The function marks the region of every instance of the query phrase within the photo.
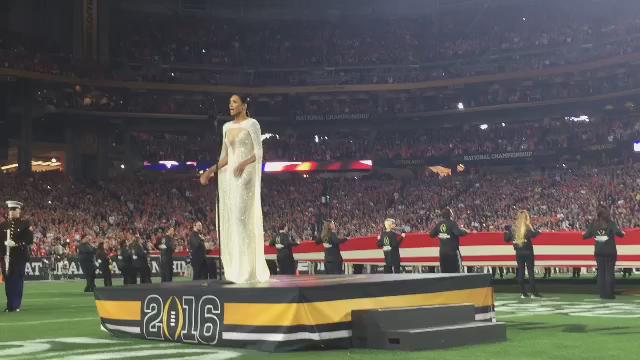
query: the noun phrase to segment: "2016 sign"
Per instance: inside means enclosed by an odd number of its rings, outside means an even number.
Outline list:
[[[164,301],[159,295],[151,295],[146,298],[142,309],[143,333],[146,339],[166,340],[189,343],[199,343],[213,345],[217,343],[220,337],[222,315],[222,307],[218,298],[210,295],[204,296],[197,300],[194,296],[184,296],[180,298],[172,296]]]

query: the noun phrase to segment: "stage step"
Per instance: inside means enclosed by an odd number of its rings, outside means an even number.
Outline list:
[[[354,332],[361,328],[365,329],[373,327],[377,327],[385,330],[434,327],[453,324],[471,322],[475,320],[475,307],[471,304],[458,304],[454,305],[446,305],[415,307],[391,308],[386,309],[358,310],[352,311],[352,327]]]
[[[477,344],[492,343],[506,341],[506,324],[498,322],[494,323],[490,322],[475,322],[447,326],[418,329],[392,330],[385,333],[385,341],[379,344],[378,349],[401,350],[430,350]]]
[[[352,338],[353,346],[363,348],[410,350],[422,350],[443,348],[462,345],[501,341],[506,340],[506,329],[503,323],[498,323],[475,321],[475,307],[471,304],[456,304],[450,305],[364,310],[358,310],[352,311]]]
[[[437,327],[471,322],[475,320],[475,307],[471,304],[458,304],[454,305],[444,305],[417,307],[396,308],[365,310],[356,310],[352,311],[352,336],[353,346],[367,348],[376,346],[382,342],[386,341],[384,331],[396,330]]]

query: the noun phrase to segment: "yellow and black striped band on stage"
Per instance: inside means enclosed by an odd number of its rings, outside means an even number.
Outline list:
[[[467,303],[472,304],[477,308],[488,308],[493,306],[494,300],[493,289],[489,287],[481,288],[417,294],[365,298],[345,299],[329,301],[294,303],[224,303],[224,325],[257,326],[279,326],[283,327],[304,325],[311,326],[351,322],[351,310],[359,310],[389,308],[421,306]],[[98,315],[104,320],[123,320],[140,321],[142,301],[96,300]]]
[[[485,274],[394,274],[388,275],[357,275],[337,276],[279,277],[267,283],[230,285],[212,281],[129,287],[101,288],[95,292],[97,310],[104,327],[111,332],[120,335],[189,343],[194,322],[201,316],[215,316],[218,346],[247,346],[271,351],[275,349],[303,349],[318,343],[334,346],[349,346],[351,337],[351,314],[353,310],[363,310],[456,304],[470,304],[475,306],[475,320],[491,321],[495,319],[493,290],[490,284],[490,276]],[[193,314],[196,304],[209,313]],[[208,308],[202,308],[203,300],[207,300]],[[194,325],[203,332],[208,329]]]

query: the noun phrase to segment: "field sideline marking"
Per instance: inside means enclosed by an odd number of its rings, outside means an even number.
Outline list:
[[[36,321],[20,322],[8,322],[0,323],[0,326],[13,325],[31,325],[35,324],[52,323],[60,322],[77,321],[81,321],[94,320],[99,321],[99,319],[96,315],[96,317],[74,318],[57,319],[47,320]]]

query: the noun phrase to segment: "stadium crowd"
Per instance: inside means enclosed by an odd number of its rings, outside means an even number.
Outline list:
[[[613,146],[640,139],[640,119],[628,114],[615,115],[562,117],[548,118],[532,121],[482,124],[400,130],[396,129],[375,129],[344,131],[319,130],[315,133],[311,131],[292,131],[288,129],[264,139],[266,161],[325,161],[334,160],[451,158],[465,155],[525,151],[577,151],[594,146]],[[183,162],[209,160],[214,141],[211,136],[181,134],[139,133],[134,135],[136,150],[145,161],[171,160]]]
[[[601,4],[584,5],[583,12],[575,12],[576,1],[570,2],[554,5],[554,12],[543,11],[535,4],[502,5],[499,10],[503,15],[498,25],[491,16],[479,16],[476,11],[468,9],[439,14],[437,22],[429,16],[408,18],[360,18],[347,21],[298,19],[277,22],[260,20],[217,19],[201,16],[141,16],[136,13],[116,12],[110,36],[110,56],[112,60],[109,66],[87,63],[72,56],[68,47],[0,29],[0,66],[81,78],[216,84],[310,84],[395,83],[445,79],[477,75],[545,68],[589,61],[636,52],[640,44],[640,19],[633,12],[616,10],[615,6],[603,10]]]
[[[610,206],[616,219],[622,227],[640,227],[640,164],[629,164],[616,167],[590,167],[524,172],[459,174],[442,178],[432,173],[409,180],[400,180],[381,175],[368,177],[332,179],[266,176],[263,185],[263,208],[268,239],[282,222],[289,224],[295,238],[310,240],[320,218],[333,218],[346,236],[376,235],[386,217],[396,218],[412,231],[426,232],[436,221],[438,210],[444,206],[452,207],[459,222],[466,228],[476,231],[502,231],[505,225],[511,224],[518,209],[528,208],[537,227],[543,231],[583,230],[598,203]],[[194,221],[202,219],[210,248],[215,245],[215,194],[211,188],[203,188],[193,178],[165,178],[156,175],[117,179],[101,184],[90,185],[73,182],[61,173],[36,173],[29,177],[7,174],[0,176],[0,197],[18,199],[28,205],[26,213],[33,223],[35,238],[34,254],[51,254],[57,244],[65,246],[71,254],[76,251],[79,240],[85,237],[105,242],[107,248],[115,249],[118,241],[139,237],[152,247],[169,227],[175,227],[180,250],[183,249]]]

